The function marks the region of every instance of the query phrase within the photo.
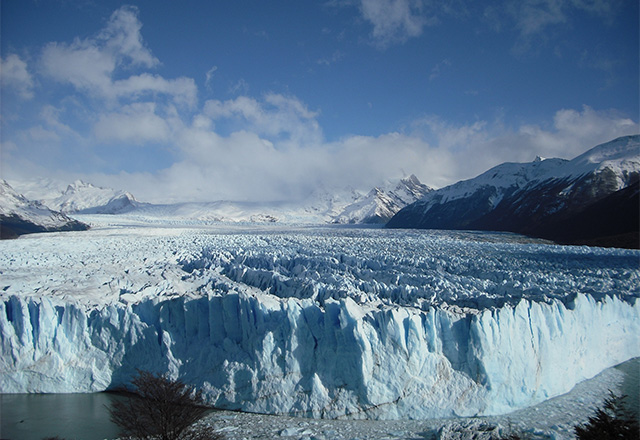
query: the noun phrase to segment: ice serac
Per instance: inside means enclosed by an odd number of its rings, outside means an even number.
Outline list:
[[[321,304],[309,298],[261,299],[249,292],[232,292],[198,298],[150,299],[133,305],[114,304],[90,310],[55,298],[30,299],[13,296],[0,302],[0,393],[43,392],[94,392],[125,384],[137,369],[162,371],[203,388],[209,400],[218,407],[268,413],[328,417],[419,418],[503,413],[533,404],[570,390],[577,382],[593,376],[608,367],[640,355],[640,300],[605,296],[598,299],[580,293],[571,300],[524,301],[498,308],[467,310],[360,305],[350,298],[330,299]]]

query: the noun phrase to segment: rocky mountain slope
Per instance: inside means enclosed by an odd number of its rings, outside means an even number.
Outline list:
[[[0,238],[15,238],[21,235],[30,233],[41,232],[69,231],[74,230],[85,230],[89,228],[86,224],[77,221],[70,218],[63,213],[51,210],[39,202],[31,201],[19,194],[4,180],[0,180]]]
[[[365,195],[359,197],[351,203],[343,208],[341,212],[333,217],[332,223],[353,223],[376,224],[384,224],[396,214],[402,208],[420,199],[433,190],[433,189],[421,183],[415,175],[412,175],[402,179],[396,183],[391,182],[384,186],[376,187]]]
[[[128,212],[134,209],[140,205],[133,195],[127,192],[97,186],[78,180],[71,184],[63,191],[54,197],[45,198],[40,201],[50,208],[65,213],[85,213],[114,214]]]
[[[638,248],[639,212],[638,204],[638,182],[640,174],[640,135],[622,137],[597,146],[572,160],[538,158],[530,163],[505,163],[497,166],[475,178],[455,184],[427,194],[423,199],[399,211],[386,225],[392,228],[462,229],[508,231],[554,240],[560,243],[588,244]]]

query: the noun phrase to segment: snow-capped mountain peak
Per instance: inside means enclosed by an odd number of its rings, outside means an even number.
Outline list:
[[[333,223],[386,223],[396,213],[405,206],[420,199],[433,190],[427,186],[421,183],[415,175],[411,175],[400,180],[387,182],[384,186],[375,187],[365,195],[358,198],[352,203],[344,207],[340,213],[333,218]]]
[[[591,237],[626,234],[630,237],[628,246],[638,246],[632,235],[637,235],[638,211],[631,205],[639,203],[631,194],[640,177],[640,135],[622,137],[597,146],[572,160],[538,158],[530,163],[503,163],[472,179],[460,182],[430,193],[420,201],[405,208],[392,218],[387,226],[394,227],[499,230],[522,233],[567,242],[590,242]],[[588,210],[594,220],[590,222],[585,221],[580,214]],[[613,195],[629,188],[630,195]],[[629,222],[618,221],[629,217]],[[578,224],[584,225],[583,230],[579,229]],[[613,197],[608,203],[604,200]]]
[[[87,226],[68,217],[63,213],[51,210],[41,203],[37,201],[32,201],[17,192],[4,180],[0,180],[0,229],[2,238],[12,238],[26,233],[56,231],[82,230],[87,229]]]

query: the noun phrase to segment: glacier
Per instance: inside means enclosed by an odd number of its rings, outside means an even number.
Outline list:
[[[36,235],[0,244],[0,393],[93,392],[125,386],[137,368],[163,372],[203,389],[208,400],[217,407],[253,412],[335,418],[409,419],[504,414],[570,391],[577,383],[623,361],[640,356],[640,274],[637,251],[551,245],[528,241],[514,234],[305,227],[166,228],[102,226],[83,233]]]

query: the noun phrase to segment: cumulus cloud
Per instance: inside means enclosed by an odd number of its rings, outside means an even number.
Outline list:
[[[78,156],[77,169],[103,170],[112,146],[125,153],[129,147],[141,146],[138,151],[171,151],[143,173],[132,168],[112,175],[88,172],[80,176],[95,183],[129,190],[142,200],[156,202],[232,200],[267,201],[302,199],[321,186],[331,190],[349,187],[366,191],[388,179],[413,173],[430,186],[441,187],[477,175],[505,161],[526,162],[538,156],[572,158],[599,143],[639,131],[637,122],[611,111],[596,110],[590,107],[558,110],[548,121],[507,127],[500,118],[457,123],[432,115],[418,119],[401,131],[372,136],[349,136],[330,142],[324,139],[319,110],[313,109],[296,96],[270,92],[257,97],[248,95],[248,87],[243,80],[234,92],[243,94],[227,100],[212,99],[198,106],[196,82],[190,78],[169,79],[144,71],[160,64],[142,40],[136,8],[124,7],[115,12],[103,30],[93,37],[68,43],[49,43],[40,58],[43,72],[54,80],[72,86],[77,93],[54,105],[46,105],[33,125],[2,144],[8,161],[31,173],[58,172]],[[362,15],[374,26],[373,36],[387,45],[419,35],[429,22],[429,3],[415,0],[361,0]],[[22,84],[24,96],[29,97],[34,83],[23,60],[11,55],[2,60],[3,83]],[[568,0],[558,0],[559,11],[543,2],[524,1],[527,6],[544,8],[547,15],[530,14],[525,28],[534,33],[558,19],[547,14],[562,13]],[[432,69],[432,80],[451,64],[446,58]],[[596,12],[598,1],[572,0],[574,8],[591,6]],[[207,72],[208,85],[215,71],[214,67]],[[126,158],[115,166],[126,167]]]
[[[322,138],[322,133],[317,120],[318,112],[311,111],[298,98],[274,93],[266,93],[261,100],[245,96],[226,101],[214,100],[207,101],[204,106],[203,114],[214,120],[226,120],[231,127],[241,127],[271,139],[283,141],[290,141],[298,145],[314,145],[320,143]]]
[[[156,114],[156,103],[136,103],[123,107],[120,111],[102,114],[94,127],[94,133],[97,140],[103,142],[123,142],[131,145],[142,144],[149,142],[156,142],[161,143],[170,141],[171,137],[171,131],[169,122],[162,117]]]
[[[144,45],[141,34],[142,23],[138,19],[138,8],[125,5],[114,12],[111,17],[107,25],[98,35],[97,40],[104,42],[105,49],[116,57],[118,62],[122,62],[126,60],[132,65],[136,66],[153,67],[159,64],[159,60],[152,55],[150,50]]]
[[[27,64],[17,54],[10,54],[5,58],[0,60],[0,79],[4,90],[12,89],[25,99],[29,99],[33,98],[34,81],[31,75],[27,69]]]
[[[126,79],[114,81],[111,85],[111,93],[118,97],[139,98],[148,94],[164,94],[172,97],[175,104],[191,107],[195,106],[197,99],[197,88],[193,79],[184,77],[168,80],[158,75],[153,75],[146,73],[138,75],[134,75]]]
[[[265,110],[266,102],[243,96],[235,100],[212,103],[188,125],[183,126],[176,135],[175,142],[181,149],[180,159],[167,168],[143,179],[139,173],[117,176],[118,183],[129,182],[138,185],[137,193],[141,199],[157,202],[231,200],[254,201],[302,200],[319,187],[335,190],[349,187],[366,191],[388,179],[414,173],[424,182],[434,187],[442,187],[460,180],[471,178],[505,161],[518,162],[532,161],[536,156],[572,158],[594,146],[619,136],[638,133],[638,123],[610,111],[597,111],[589,107],[558,110],[552,119],[540,125],[505,127],[501,121],[475,121],[465,124],[457,124],[432,116],[418,120],[404,133],[396,132],[375,136],[350,136],[334,142],[323,142],[313,145],[302,144],[270,137],[272,133],[253,129],[260,118],[277,120],[276,116]],[[238,129],[222,136],[215,126],[218,118],[240,114],[246,121],[245,129]],[[290,97],[272,97],[273,102],[283,99],[292,105],[297,102],[303,106],[298,111],[311,116],[304,105]]]
[[[114,102],[123,98],[127,99],[136,98],[146,94],[169,95],[177,104],[191,106],[196,104],[197,90],[194,80],[190,78],[167,79],[146,73],[132,76],[124,79],[114,80],[115,74],[121,70],[143,67],[148,68],[156,66],[160,63],[144,44],[140,32],[142,25],[138,19],[136,7],[124,6],[114,12],[106,26],[96,37],[82,40],[76,38],[71,44],[52,42],[44,47],[41,57],[41,62],[44,73],[58,82],[71,84],[77,89],[94,97]]]
[[[478,121],[468,124],[452,124],[434,116],[421,119],[412,125],[413,135],[428,140],[429,144],[446,153],[450,159],[447,166],[441,167],[431,179],[419,171],[415,173],[436,186],[443,186],[464,179],[471,178],[503,162],[530,162],[537,156],[571,159],[600,143],[606,142],[620,136],[637,134],[640,130],[637,122],[611,111],[597,111],[585,105],[581,110],[569,109],[562,109],[556,112],[551,121],[541,125],[524,124],[517,127],[505,127],[501,120],[487,121]]]

